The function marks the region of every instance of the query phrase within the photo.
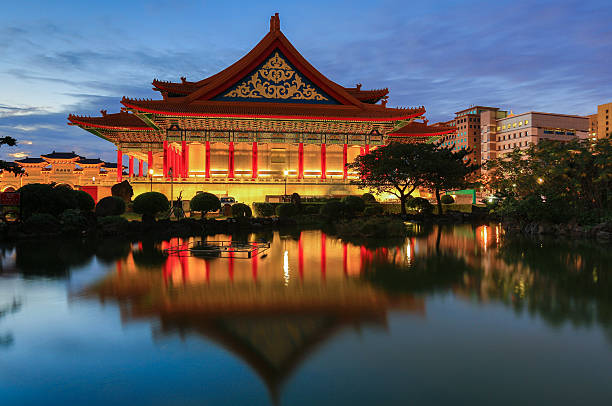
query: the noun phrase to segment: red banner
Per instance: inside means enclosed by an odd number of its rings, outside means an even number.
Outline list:
[[[0,193],[0,205],[5,206],[19,206],[20,204],[20,193],[16,192],[2,192],[4,193]]]

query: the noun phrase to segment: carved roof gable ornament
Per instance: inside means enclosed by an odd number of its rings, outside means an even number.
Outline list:
[[[255,101],[277,101],[282,102],[305,103],[339,104],[332,98],[309,80],[290,64],[281,52],[277,49],[258,67],[226,92],[215,98],[215,100],[232,100]]]

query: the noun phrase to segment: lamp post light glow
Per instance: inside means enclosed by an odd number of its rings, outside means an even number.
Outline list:
[[[284,170],[285,181],[284,184],[284,198],[287,194],[287,179],[289,172],[288,170]]]
[[[154,172],[154,171],[151,167],[148,171],[149,176],[150,180],[150,190],[152,193],[152,179]]]
[[[541,177],[537,179],[537,181],[540,185],[541,184],[544,182],[543,177],[542,179]]]

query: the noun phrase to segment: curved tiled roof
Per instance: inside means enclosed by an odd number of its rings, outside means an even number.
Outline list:
[[[413,136],[417,137],[428,136],[436,136],[451,133],[455,131],[455,127],[444,126],[436,124],[437,125],[429,125],[425,122],[411,122],[406,125],[395,131],[389,134],[389,136]]]
[[[31,158],[27,157],[27,158],[13,161],[20,164],[32,164],[45,163],[46,161],[42,158]]]
[[[388,88],[381,89],[363,90],[359,87],[353,88],[345,88],[346,91],[357,99],[363,102],[371,103],[375,103],[387,96],[389,92]]]
[[[147,125],[142,120],[132,113],[122,111],[122,112],[111,114],[106,114],[104,111],[102,116],[98,117],[87,117],[83,116],[69,115],[68,118],[71,124],[86,127],[107,129],[126,130],[154,130]]]
[[[104,164],[104,161],[100,160],[99,158],[93,159],[89,159],[82,157],[78,160],[77,159],[77,164],[82,165],[93,165]]]
[[[424,107],[408,108],[386,108],[382,106],[364,104],[360,107],[341,105],[307,105],[303,104],[279,103],[215,101],[201,101],[189,103],[179,103],[162,100],[142,100],[123,98],[122,103],[125,107],[144,112],[182,116],[233,117],[289,118],[301,118],[335,120],[378,121],[388,121],[406,119],[416,117],[425,113]]]
[[[199,89],[203,84],[196,82],[185,82],[181,83],[161,81],[154,79],[152,83],[154,87],[154,90],[162,91],[166,91],[172,93],[183,95],[187,95]]]
[[[50,154],[41,155],[42,158],[51,159],[69,160],[72,159],[80,158],[81,157],[73,152],[58,152],[54,151]]]

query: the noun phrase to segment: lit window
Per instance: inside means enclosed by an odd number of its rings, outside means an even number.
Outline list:
[[[500,126],[497,126],[497,130],[499,131],[501,129]]]
[[[517,125],[516,121],[514,124],[513,122],[513,126],[515,129]]]
[[[525,120],[525,125],[528,125],[529,123],[529,121],[527,120]]]
[[[506,128],[506,127],[504,124],[502,127],[502,130],[505,130]]]
[[[523,125],[523,123],[521,120],[518,125],[521,126]]]

